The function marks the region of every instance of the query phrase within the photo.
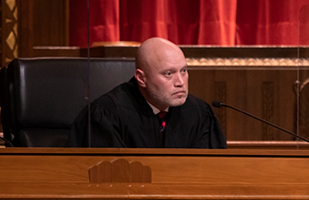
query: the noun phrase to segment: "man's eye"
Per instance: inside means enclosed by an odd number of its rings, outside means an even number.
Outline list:
[[[170,77],[172,74],[171,72],[166,72],[165,75],[166,77]]]
[[[186,69],[185,69],[181,70],[182,75],[183,74],[186,74],[188,70]]]

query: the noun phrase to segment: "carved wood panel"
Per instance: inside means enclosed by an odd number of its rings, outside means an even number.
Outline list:
[[[293,86],[297,78],[297,72],[295,67],[286,67],[277,66],[268,68],[264,66],[257,66],[253,68],[250,66],[240,68],[231,66],[217,67],[196,66],[190,65],[189,72],[190,76],[189,83],[189,88],[191,93],[205,100],[210,104],[214,101],[222,101],[229,105],[234,106],[273,123],[295,133],[295,104],[296,96],[293,89]],[[263,123],[228,108],[213,108],[226,134],[229,141],[238,140],[258,141],[261,140],[296,140],[292,136]]]
[[[9,0],[5,1],[1,0],[1,18],[2,16],[1,25],[1,67],[6,65],[12,60],[18,56],[18,43],[17,45],[18,38],[18,12],[19,12],[16,0]]]
[[[95,165],[90,167],[89,172],[89,181],[92,183],[99,183],[110,182],[108,183],[117,182],[122,182],[133,183],[137,182],[144,183],[151,183],[151,168],[147,166],[143,166],[142,163],[138,162],[139,161],[129,162],[128,160],[122,159],[115,159],[117,160],[108,161],[104,161],[100,162]]]

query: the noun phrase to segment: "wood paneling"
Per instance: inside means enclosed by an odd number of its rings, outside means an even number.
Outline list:
[[[289,151],[257,150],[212,150],[184,149],[103,149],[94,148],[82,149],[53,149],[29,148],[25,149],[19,148],[8,148],[0,150],[0,198],[12,198],[19,199],[28,198],[68,199],[72,198],[76,199],[83,198],[90,199],[94,198],[99,199],[309,199],[309,168],[309,154],[308,150]],[[152,176],[151,183],[142,182],[134,183],[125,180],[117,182],[92,183],[89,179],[89,169],[94,165],[101,162],[112,162],[119,160],[125,165],[128,163],[137,162],[144,166],[148,166]],[[125,170],[128,168],[119,166],[116,168]]]
[[[190,77],[189,82],[190,92],[195,95],[205,100],[210,103],[216,100],[241,109],[293,132],[294,131],[295,103],[296,97],[293,89],[293,85],[296,79],[296,70],[248,70],[245,66],[243,70],[218,70],[196,69],[189,70]],[[288,134],[267,125],[254,119],[228,108],[214,108],[214,109],[226,133],[228,140],[293,140],[293,137]]]
[[[69,45],[68,37],[69,31],[68,4],[68,0],[34,0],[33,13],[33,31],[34,29],[33,35],[34,39],[33,44],[35,46],[65,46]]]
[[[19,53],[18,57],[32,57],[37,55],[33,51],[33,46],[65,46],[69,45],[69,20],[68,15],[69,11],[68,4],[68,0],[17,0],[18,10],[18,33],[19,41],[18,43]],[[60,53],[55,53],[58,55]]]

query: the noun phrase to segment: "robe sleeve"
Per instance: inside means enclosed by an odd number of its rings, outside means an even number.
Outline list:
[[[89,122],[88,112],[88,108],[86,107],[81,111],[75,120],[72,126],[67,146],[70,147],[126,147],[121,137],[120,130],[120,123],[116,106],[108,96],[104,96],[92,103],[90,108],[91,112],[90,116],[90,124]],[[91,125],[89,129],[89,124]]]
[[[225,149],[227,148],[226,137],[223,132],[219,123],[212,110],[210,110],[211,116],[210,114],[211,119],[209,133],[210,131],[210,148],[215,149]]]
[[[206,110],[203,111],[203,115],[201,124],[198,133],[198,137],[197,135],[196,139],[194,146],[194,148],[200,148],[221,149],[226,149],[227,147],[226,138],[216,117],[210,106],[205,102],[206,106]]]

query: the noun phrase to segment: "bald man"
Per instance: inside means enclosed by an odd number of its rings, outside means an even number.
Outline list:
[[[128,82],[122,84],[106,94],[100,97],[91,104],[91,147],[112,147],[135,148],[226,148],[226,141],[216,118],[210,106],[204,101],[188,93],[188,78],[187,65],[184,54],[178,46],[167,40],[158,37],[148,39],[138,48],[136,60],[136,69],[134,77]],[[87,120],[88,113],[84,111],[77,118],[71,130],[71,134],[69,138],[68,146],[73,147],[85,147],[88,145],[87,136],[88,125]]]

